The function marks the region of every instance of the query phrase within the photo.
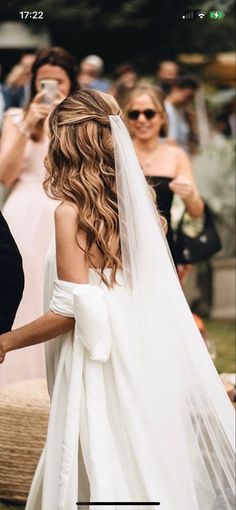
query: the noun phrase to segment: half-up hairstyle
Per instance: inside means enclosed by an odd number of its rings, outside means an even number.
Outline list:
[[[49,196],[57,199],[69,201],[75,204],[78,210],[78,230],[83,230],[86,234],[86,249],[81,248],[86,253],[90,266],[99,273],[103,281],[108,287],[112,287],[116,281],[116,270],[121,267],[121,254],[117,197],[114,155],[109,117],[107,116],[119,113],[119,107],[112,96],[94,90],[84,89],[73,93],[59,104],[50,115],[48,123],[50,143],[45,163],[48,175],[44,183],[44,188]],[[97,269],[94,263],[94,257],[90,252],[95,244],[101,255],[101,269]],[[107,267],[113,267],[109,282],[103,270]],[[118,241],[114,251],[114,240]]]

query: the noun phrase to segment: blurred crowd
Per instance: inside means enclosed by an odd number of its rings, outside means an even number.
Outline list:
[[[194,98],[201,85],[199,79],[195,76],[186,74],[175,61],[165,60],[159,63],[153,75],[145,79],[160,88],[165,99],[165,107],[168,118],[166,137],[170,143],[177,143],[189,152],[193,152],[198,143],[198,133],[196,117],[193,104]],[[123,63],[114,69],[112,76],[108,78],[104,76],[104,61],[99,55],[88,55],[79,63],[75,62],[77,87],[82,88],[86,87],[113,94],[123,109],[130,90],[134,89],[143,77],[139,75],[134,63]],[[0,84],[0,125],[2,125],[4,112],[10,108],[25,108],[30,101],[31,69],[36,57],[35,53],[29,53],[24,54],[5,78],[4,83]],[[216,132],[226,137],[235,136],[235,101],[229,96],[229,100],[213,115],[209,110],[209,118]]]
[[[79,63],[63,48],[54,47],[40,50],[38,54],[25,52],[0,86],[0,115],[1,135],[0,158],[0,206],[22,256],[25,276],[25,288],[23,298],[17,313],[14,327],[18,327],[40,316],[43,310],[43,283],[45,258],[54,230],[53,214],[58,202],[49,198],[42,189],[45,176],[44,160],[47,153],[48,139],[45,127],[45,121],[52,107],[75,90],[83,88],[90,88],[114,95],[122,111],[144,174],[151,187],[158,208],[161,213],[169,247],[182,284],[188,271],[188,265],[178,264],[174,242],[173,217],[173,204],[177,198],[191,219],[197,219],[203,217],[205,179],[210,167],[198,183],[192,168],[195,155],[201,143],[206,141],[209,123],[211,127],[210,140],[216,145],[235,136],[235,102],[230,90],[214,114],[207,110],[203,96],[202,85],[198,77],[186,73],[176,62],[170,60],[160,61],[152,77],[141,77],[133,63],[125,62],[116,67],[110,78],[106,77],[103,59],[97,55],[88,55]],[[19,370],[22,378],[39,377],[44,374],[44,356],[41,344],[27,350],[27,361],[22,352],[22,363],[14,352],[1,371],[2,381],[9,380],[9,373],[19,378]],[[222,190],[227,178],[226,173],[219,178]],[[227,189],[217,201],[218,213],[220,200],[224,195],[228,201],[229,193]],[[216,179],[222,170],[222,165],[214,169]]]

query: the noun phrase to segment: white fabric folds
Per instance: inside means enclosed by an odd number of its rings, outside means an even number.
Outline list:
[[[57,314],[75,318],[76,323],[73,334],[56,338],[57,344],[52,345],[48,343],[47,367],[50,375],[55,368],[55,379],[49,391],[51,395],[51,407],[46,444],[38,466],[27,502],[26,509],[55,510],[66,510],[70,508],[74,508],[79,498],[79,440],[83,453],[83,457],[90,483],[90,489],[86,499],[112,501],[116,498],[112,481],[112,469],[118,476],[117,481],[119,485],[120,468],[117,463],[110,427],[108,422],[103,372],[102,365],[108,361],[111,351],[111,333],[107,308],[102,289],[95,285],[82,285],[56,280],[53,285],[54,289],[50,305],[50,309]]]
[[[234,410],[226,394],[187,304],[178,280],[156,208],[151,199],[145,179],[137,159],[132,142],[124,124],[119,116],[110,116],[115,156],[117,190],[122,251],[122,263],[126,287],[132,289],[132,306],[135,310],[141,332],[140,342],[144,351],[142,367],[146,377],[142,391],[146,396],[144,403],[150,426],[149,432],[153,440],[153,449],[157,446],[156,455],[165,470],[165,474],[168,481],[163,494],[163,504],[161,508],[165,508],[165,501],[170,501],[168,508],[183,510],[220,510],[233,508],[235,491],[234,470],[235,437],[234,422]],[[157,492],[157,486],[152,488],[151,497]],[[141,389],[138,384],[136,389],[138,394]],[[155,437],[157,433],[160,443]],[[169,403],[168,410],[165,402]]]

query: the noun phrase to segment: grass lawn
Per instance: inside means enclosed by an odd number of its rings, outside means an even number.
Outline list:
[[[211,320],[206,320],[205,323],[208,335],[209,338],[215,340],[216,350],[216,358],[214,361],[216,367],[219,373],[235,373],[236,369],[235,362],[235,324],[233,321]]]
[[[207,330],[209,338],[215,341],[217,356],[216,354],[215,364],[217,369],[220,373],[224,372],[235,373],[235,326],[233,321],[206,320],[205,323]],[[14,505],[8,505],[0,502],[0,510],[24,510],[24,506]]]

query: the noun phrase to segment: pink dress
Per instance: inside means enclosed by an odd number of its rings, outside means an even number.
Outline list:
[[[23,297],[17,313],[13,328],[19,327],[37,318],[43,314],[43,292],[45,257],[54,232],[54,211],[59,202],[47,197],[42,186],[45,174],[43,161],[47,151],[48,141],[46,137],[37,142],[29,140],[26,146],[21,174],[15,184],[6,202],[2,211],[22,255],[25,278],[25,287]],[[5,361],[0,368],[0,385],[25,379],[45,377],[44,344],[34,346],[25,348],[8,353]],[[17,124],[22,115],[21,109],[13,109],[8,111],[12,118],[13,122]]]

